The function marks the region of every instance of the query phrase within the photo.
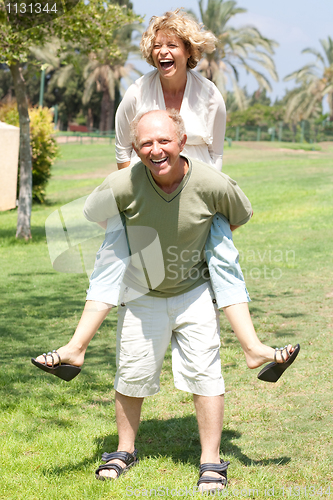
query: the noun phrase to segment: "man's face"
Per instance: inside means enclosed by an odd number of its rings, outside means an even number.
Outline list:
[[[180,142],[177,136],[174,122],[169,117],[165,112],[157,112],[155,113],[150,113],[142,117],[137,128],[137,141],[138,147],[135,149],[143,164],[149,169],[156,180],[163,180],[164,176],[172,176],[173,172],[177,173],[179,165],[179,156],[184,147],[186,140],[186,135]]]

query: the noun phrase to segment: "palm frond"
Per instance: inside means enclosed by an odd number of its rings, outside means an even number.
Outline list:
[[[268,73],[269,77],[277,81],[278,77],[273,57],[274,49],[278,44],[274,40],[264,37],[256,27],[247,25],[239,28],[235,28],[229,25],[230,20],[236,15],[248,10],[237,6],[236,0],[210,0],[206,2],[199,0],[199,9],[202,21],[206,28],[213,32],[219,41],[215,53],[205,56],[207,61],[205,70],[203,70],[204,62],[200,63],[199,70],[212,80],[221,89],[225,89],[227,85],[226,80],[229,79],[232,85],[238,84],[239,73],[238,68],[242,67],[257,80],[260,88],[271,90],[271,86],[263,71]],[[239,90],[237,100],[244,107],[245,100],[241,100]],[[218,69],[220,60],[224,62],[224,70]],[[212,65],[215,60],[216,66]]]
[[[330,97],[333,92],[333,41],[329,36],[327,40],[319,40],[324,50],[324,56],[317,49],[307,48],[301,52],[311,54],[317,59],[313,63],[307,64],[298,70],[288,75],[284,79],[285,81],[294,80],[299,86],[290,93],[287,102],[287,107],[286,116],[289,120],[291,116],[301,116],[306,117],[315,116],[318,112],[319,107],[320,107],[325,96],[327,96],[330,110],[330,115],[333,121],[333,104]],[[327,63],[325,60],[325,55],[327,58]],[[319,66],[318,62],[322,63]]]
[[[73,72],[74,68],[72,64],[68,64],[68,65],[62,67],[55,73],[54,77],[54,81],[60,88],[65,86],[67,82],[71,76]]]
[[[321,61],[324,66],[325,64],[325,60],[321,53],[317,50],[313,48],[306,48],[302,50],[303,55],[304,54],[306,53],[314,55],[317,59]]]
[[[232,77],[231,78],[232,85],[234,97],[239,110],[243,110],[247,109],[249,101],[249,100],[245,94],[244,90],[239,86],[237,81]]]

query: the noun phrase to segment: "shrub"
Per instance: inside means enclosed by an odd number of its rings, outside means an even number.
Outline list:
[[[41,203],[45,202],[45,189],[51,174],[51,168],[55,160],[59,153],[59,148],[53,136],[52,112],[47,108],[36,108],[29,108],[30,126],[30,140],[32,152],[32,176],[33,188],[32,193],[33,201]],[[15,126],[19,126],[19,117],[16,102],[11,102],[0,107],[0,120]]]
[[[53,136],[52,112],[47,108],[39,108],[33,108],[29,111],[31,131],[32,162],[33,168],[32,172],[33,176],[33,200],[43,203],[45,200],[45,189],[49,179],[51,176],[51,168],[55,159],[59,152],[58,146]]]

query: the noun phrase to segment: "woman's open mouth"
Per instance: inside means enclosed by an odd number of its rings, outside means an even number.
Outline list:
[[[159,63],[162,69],[167,70],[174,66],[174,61],[172,60],[160,60]]]

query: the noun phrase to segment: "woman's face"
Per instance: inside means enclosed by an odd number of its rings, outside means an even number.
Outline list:
[[[162,77],[169,78],[175,76],[179,76],[186,73],[187,67],[187,62],[190,55],[189,51],[185,47],[184,42],[176,35],[162,31],[158,31],[153,45],[152,56],[155,65]]]

